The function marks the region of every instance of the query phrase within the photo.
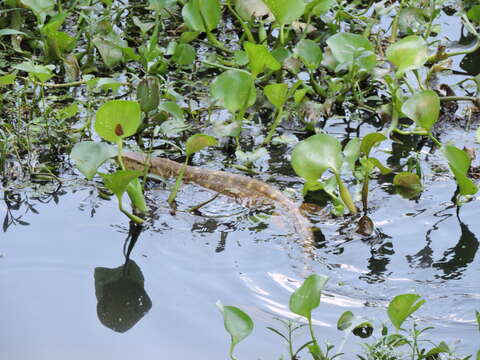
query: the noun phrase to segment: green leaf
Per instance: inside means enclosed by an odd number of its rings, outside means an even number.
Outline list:
[[[308,3],[306,7],[305,14],[315,15],[317,16],[325,13],[329,11],[335,3],[335,0],[314,0],[309,3]]]
[[[244,312],[240,309],[236,307],[230,306],[225,306],[218,300],[216,304],[223,316],[224,320],[224,324],[226,331],[230,334],[231,338],[231,345],[230,354],[232,357],[233,350],[236,345],[241,341],[250,335],[253,329],[254,324],[250,317]]]
[[[175,4],[176,4],[176,0],[148,0],[149,4],[148,9],[150,9],[158,12],[166,8],[168,8]]]
[[[401,172],[396,174],[393,180],[393,184],[397,187],[398,192],[405,198],[410,199],[416,197],[422,190],[421,181],[417,174],[409,172]]]
[[[427,44],[423,38],[415,35],[411,35],[406,37],[391,45],[387,48],[386,55],[388,60],[398,67],[396,74],[397,77],[401,77],[407,71],[421,68],[425,64],[428,59],[428,48]]]
[[[97,110],[95,123],[94,127],[97,134],[105,140],[116,143],[127,137],[135,134],[140,123],[141,117],[141,109],[139,103],[135,101],[123,100],[111,100],[103,105]]]
[[[297,43],[296,48],[295,46],[294,52],[302,61],[308,69],[313,70],[317,69],[320,65],[323,58],[323,55],[320,47],[315,41],[307,39],[303,39]]]
[[[139,179],[136,178],[128,183],[126,191],[134,208],[143,213],[149,212],[147,207],[145,198],[142,190],[142,186]]]
[[[186,146],[186,155],[189,156],[201,150],[206,147],[213,146],[217,145],[217,140],[213,137],[208,135],[202,134],[196,134],[191,136],[187,139]]]
[[[78,112],[78,104],[76,103],[74,103],[70,105],[57,110],[56,115],[58,119],[66,119],[74,117]]]
[[[110,174],[100,174],[104,180],[105,186],[116,195],[120,202],[123,195],[126,190],[129,183],[134,179],[142,176],[142,172],[134,170],[119,170],[114,173]]]
[[[402,294],[395,297],[389,304],[387,311],[390,320],[397,330],[398,331],[401,327],[404,321],[419,308],[425,303],[425,300],[420,300],[422,296],[415,294]]]
[[[350,311],[345,311],[340,317],[337,322],[337,329],[341,331],[343,331],[347,329],[353,325],[354,314]]]
[[[182,108],[176,103],[172,101],[166,101],[160,103],[159,108],[160,109],[170,114],[177,120],[183,121],[184,120],[184,116]]]
[[[320,302],[321,292],[329,278],[328,276],[312,274],[302,284],[291,296],[289,302],[289,307],[292,312],[296,314],[304,317],[310,320],[312,311],[319,306]]]
[[[471,161],[466,152],[452,145],[445,145],[443,150],[446,157],[448,161],[450,169],[454,175],[459,188],[460,195],[472,195],[476,193],[478,189],[474,182],[467,176],[471,163]]]
[[[300,18],[303,14],[305,10],[305,5],[304,0],[262,0],[267,6],[273,14],[276,20],[281,26],[292,23]]]
[[[49,67],[41,65],[36,65],[29,61],[27,61],[20,64],[14,65],[13,68],[16,69],[29,73],[29,75],[33,76],[39,80],[41,82],[45,82],[52,78],[54,76],[53,75]]]
[[[248,72],[237,70],[227,70],[216,78],[211,85],[211,94],[214,100],[221,102],[224,107],[232,113],[255,104],[256,92],[252,76]]]
[[[368,159],[373,165],[374,166],[378,168],[382,175],[386,175],[391,173],[392,171],[393,170],[389,168],[384,166],[379,160],[373,157],[369,157]]]
[[[101,37],[95,37],[92,42],[98,50],[100,54],[103,61],[107,67],[111,68],[120,63],[124,60],[123,52],[122,47],[113,41],[109,39]]]
[[[472,21],[478,23],[480,23],[480,5],[474,5],[469,9],[467,13],[467,17]]]
[[[16,75],[14,74],[9,74],[1,76],[0,77],[0,86],[7,85],[11,85],[15,83]]]
[[[281,64],[277,61],[269,51],[265,45],[261,45],[255,44],[249,42],[245,42],[244,47],[246,52],[248,56],[251,72],[253,77],[255,78],[267,68],[274,71],[281,69]]]
[[[361,152],[362,152],[368,157],[373,147],[378,145],[381,142],[387,139],[386,136],[380,133],[369,133],[362,139],[360,147]]]
[[[327,39],[327,43],[331,50],[334,58],[345,66],[358,66],[361,71],[371,72],[374,68],[376,64],[376,58],[373,46],[367,38],[361,35],[346,33],[338,33]]]
[[[339,173],[343,162],[340,142],[334,137],[324,134],[317,134],[306,139],[297,144],[292,153],[291,163],[295,173],[310,182],[314,182],[318,180],[327,169],[331,168],[334,172]]]
[[[90,181],[96,173],[99,167],[107,160],[117,154],[117,150],[114,146],[104,143],[89,141],[86,141],[75,144],[72,150],[70,156],[81,173]]]
[[[191,0],[182,8],[182,15],[186,26],[192,31],[209,32],[216,28],[220,20],[221,14],[221,5],[219,0]]]
[[[137,87],[136,97],[141,107],[141,110],[146,113],[155,109],[158,107],[160,99],[160,86],[158,78],[151,76],[149,76],[142,79],[139,83]]]
[[[181,43],[176,46],[175,49],[172,59],[177,65],[184,66],[192,64],[194,62],[196,55],[195,49],[190,45],[185,43]]]
[[[279,84],[270,84],[264,87],[264,93],[268,100],[274,105],[277,110],[281,109],[285,103],[288,97],[288,85],[284,83]]]
[[[240,16],[245,20],[249,20],[253,17],[262,17],[270,14],[270,10],[268,8],[262,0],[235,0],[235,9]]]
[[[32,10],[35,15],[42,25],[45,22],[46,16],[52,14],[55,6],[55,0],[21,0],[21,3],[28,8]]]
[[[423,128],[428,132],[438,119],[440,111],[440,100],[436,92],[432,90],[426,90],[415,94],[402,104],[402,112],[411,119],[415,121],[418,127]]]

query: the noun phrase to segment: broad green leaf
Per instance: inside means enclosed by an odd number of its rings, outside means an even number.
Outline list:
[[[76,103],[74,103],[70,105],[62,108],[56,111],[56,115],[58,119],[67,119],[75,116],[78,112],[78,104]]]
[[[376,58],[373,46],[367,38],[361,35],[346,33],[338,33],[327,39],[327,43],[330,48],[335,59],[346,66],[358,66],[361,71],[371,72],[374,68],[376,64]]]
[[[368,160],[369,161],[373,164],[374,167],[378,168],[382,175],[386,175],[391,173],[392,171],[393,170],[389,168],[384,166],[378,159],[373,157],[369,157]]]
[[[195,49],[190,45],[185,43],[181,43],[176,46],[175,49],[172,59],[177,65],[184,66],[192,64],[195,60],[196,54]]]
[[[409,172],[401,172],[396,174],[393,180],[393,184],[396,186],[398,191],[400,195],[408,199],[414,198],[416,196],[422,191],[421,181],[417,174]]]
[[[187,139],[186,146],[186,155],[189,156],[201,150],[206,147],[213,146],[217,145],[217,140],[213,137],[208,135],[202,134],[196,134],[191,136]]]
[[[216,28],[220,20],[221,14],[221,5],[219,0],[189,0],[182,10],[182,15],[186,26],[192,31],[209,32]]]
[[[127,137],[135,134],[140,123],[141,117],[141,109],[139,103],[135,101],[123,100],[111,100],[103,105],[97,110],[96,119],[94,126],[96,133],[105,140],[116,143]]]
[[[480,3],[479,5],[475,5],[470,8],[467,13],[468,18],[472,21],[478,24],[480,24]]]
[[[476,193],[478,189],[474,182],[467,176],[471,161],[466,152],[452,145],[445,145],[443,150],[445,155],[447,159],[451,170],[455,177],[457,183],[459,187],[460,195],[472,195]]]
[[[230,306],[225,306],[218,300],[216,304],[223,316],[224,320],[224,324],[226,331],[230,334],[231,338],[231,344],[230,355],[232,356],[233,349],[237,344],[251,334],[254,327],[254,323],[248,315],[240,309],[236,307]]]
[[[402,294],[395,297],[389,304],[387,311],[390,320],[397,330],[398,331],[401,327],[404,321],[419,308],[425,303],[425,300],[421,299],[421,296],[416,294]]]
[[[122,47],[117,44],[109,39],[101,37],[95,37],[92,42],[98,50],[101,56],[103,61],[107,67],[111,68],[120,63],[124,60]]]
[[[148,0],[149,5],[148,8],[149,9],[153,10],[158,12],[166,8],[168,8],[175,4],[176,4],[176,0]]]
[[[401,9],[399,14],[398,29],[403,33],[409,35],[417,33],[421,30],[423,26],[427,25],[427,21],[426,21],[424,9],[417,7],[406,7]]]
[[[411,35],[404,38],[391,45],[387,48],[386,55],[388,60],[398,67],[397,68],[396,76],[401,77],[407,71],[421,68],[425,64],[428,59],[428,48],[427,44],[423,38],[415,35]]]
[[[5,85],[10,85],[15,83],[16,75],[14,74],[9,74],[1,76],[0,77],[0,86]]]
[[[275,71],[280,69],[281,65],[273,56],[269,51],[265,45],[261,45],[255,44],[249,42],[245,42],[244,47],[248,57],[252,75],[255,78],[267,68]]]
[[[339,173],[343,162],[341,144],[336,138],[325,134],[317,134],[306,139],[297,144],[292,153],[291,163],[293,168],[297,175],[301,176],[309,182],[314,182],[318,180],[327,169],[331,168],[334,172]]]
[[[381,142],[387,139],[386,136],[380,133],[369,133],[362,139],[360,147],[361,152],[362,152],[368,157],[373,147],[378,145]]]
[[[119,170],[114,173],[110,174],[100,174],[104,180],[105,186],[116,195],[120,203],[123,194],[126,190],[129,183],[134,179],[142,176],[142,172],[134,170]]]
[[[416,122],[417,126],[429,131],[434,124],[438,119],[440,111],[440,100],[436,92],[432,90],[426,90],[415,94],[402,104],[402,112],[411,119]]]
[[[81,173],[90,181],[96,173],[99,167],[107,160],[117,154],[117,150],[114,146],[104,143],[89,141],[86,141],[75,144],[72,150],[70,156]]]
[[[313,70],[317,69],[320,65],[323,58],[323,55],[320,47],[314,40],[304,39],[297,43],[294,52],[302,61],[308,69]]]
[[[269,101],[274,105],[277,110],[281,109],[287,100],[288,96],[288,85],[284,83],[279,84],[270,84],[264,87],[264,93]]]
[[[46,66],[40,65],[36,65],[29,61],[27,61],[20,64],[13,66],[14,69],[16,69],[24,71],[28,73],[36,78],[41,82],[45,82],[52,78],[53,77],[53,73],[52,73],[50,68]]]
[[[235,8],[238,14],[245,20],[250,20],[251,17],[262,17],[270,14],[270,10],[268,8],[262,0],[235,0]]]
[[[28,8],[32,10],[35,15],[42,25],[45,22],[46,16],[52,14],[55,6],[55,0],[21,0],[21,3]]]
[[[303,14],[305,10],[305,4],[304,0],[262,0],[267,6],[273,14],[276,20],[281,26],[292,23],[300,18]]]
[[[305,14],[315,15],[317,16],[325,13],[329,11],[335,3],[335,0],[314,0],[309,3],[308,3],[306,7]]]
[[[132,16],[132,20],[135,25],[139,28],[142,34],[146,34],[149,31],[154,28],[155,24],[154,22],[143,22],[136,16]]]
[[[343,331],[347,329],[353,325],[353,320],[355,316],[354,316],[353,312],[349,311],[345,311],[340,317],[337,322],[337,329],[341,331]]]
[[[433,356],[442,353],[446,353],[450,352],[450,350],[448,346],[445,342],[441,341],[439,345],[429,350],[425,355],[426,360],[427,359],[430,358],[434,358],[437,356]]]
[[[321,293],[325,285],[329,278],[328,276],[312,274],[302,284],[291,296],[289,302],[289,307],[292,312],[296,314],[304,317],[310,320],[312,311],[319,306],[320,303]]]
[[[239,110],[254,104],[256,97],[256,92],[252,76],[246,72],[238,70],[227,70],[216,78],[211,85],[211,94],[214,100],[218,101],[228,110],[232,113],[234,113]]]
[[[182,108],[176,103],[172,101],[166,101],[160,103],[159,108],[160,109],[172,115],[176,120],[180,120],[182,121],[184,120],[184,116]]]

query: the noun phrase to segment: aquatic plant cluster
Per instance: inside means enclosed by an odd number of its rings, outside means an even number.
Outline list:
[[[117,196],[120,210],[136,223],[142,223],[150,212],[143,192],[148,172],[130,169],[123,162],[123,146],[153,156],[180,157],[183,164],[168,199],[173,212],[186,167],[196,152],[223,151],[235,169],[255,175],[263,170],[258,166],[276,146],[290,145],[289,161],[296,174],[305,180],[302,195],[321,193],[329,202],[328,208],[333,216],[351,216],[358,224],[357,232],[368,237],[373,231],[373,223],[368,216],[369,181],[383,176],[401,196],[417,200],[424,188],[425,151],[441,154],[458,186],[451,200],[458,207],[473,199],[479,188],[475,181],[480,172],[473,164],[475,148],[442,141],[443,131],[460,111],[466,133],[476,131],[476,141],[480,143],[480,128],[476,129],[480,104],[480,6],[476,0],[455,3],[439,0],[364,1],[324,0],[197,0],[101,1],[3,0],[0,10],[0,171],[4,188],[25,180],[58,182],[69,158],[88,180],[102,178],[102,184],[95,183],[101,197]],[[457,358],[444,342],[427,349],[419,346],[418,338],[426,329],[413,328],[407,335],[401,334],[403,322],[423,304],[416,294],[405,294],[392,299],[387,313],[396,333],[390,334],[385,326],[379,341],[369,345],[361,359],[385,359],[404,358],[399,349],[408,346],[410,359]],[[291,297],[289,310],[307,320],[312,339],[294,352],[291,334],[300,327],[287,323],[287,335],[273,329],[289,344],[289,358],[296,359],[299,352],[307,348],[313,359],[333,359],[342,351],[321,350],[312,328],[311,313],[318,305],[326,277],[311,275]],[[241,309],[219,304],[232,342],[230,357],[236,344],[250,333],[254,324]],[[462,26],[465,47],[457,48],[440,36],[443,30],[437,20],[445,13],[454,14]],[[407,148],[404,164],[388,166],[372,151],[387,141]],[[372,323],[346,312],[339,321],[339,330],[361,334],[371,332]],[[463,56],[461,81],[444,84],[443,77],[452,74],[452,61]],[[327,123],[333,119],[342,119],[353,130],[344,134],[327,133]],[[131,212],[123,206],[123,193],[127,193],[132,205]],[[112,157],[118,163],[116,172],[104,165]],[[362,205],[363,216],[357,220],[358,204]],[[377,130],[364,132],[362,124]],[[351,196],[355,184],[360,190]]]

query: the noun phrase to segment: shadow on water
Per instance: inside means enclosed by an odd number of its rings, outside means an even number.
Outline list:
[[[94,271],[95,291],[97,302],[97,314],[100,321],[103,325],[116,332],[123,333],[129,330],[139,322],[148,312],[152,306],[152,302],[145,290],[144,285],[144,278],[141,269],[134,261],[130,259],[130,255],[143,229],[140,225],[130,222],[129,232],[125,241],[124,246],[125,263],[117,268],[96,267]]]
[[[479,242],[474,233],[470,231],[468,226],[462,222],[457,210],[457,219],[460,226],[460,238],[456,245],[444,251],[441,260],[435,261],[433,257],[434,252],[432,248],[432,232],[438,230],[441,223],[453,216],[453,214],[442,214],[444,210],[433,215],[441,218],[426,232],[426,245],[414,255],[407,255],[408,262],[414,267],[426,268],[431,267],[441,270],[444,274],[438,274],[434,276],[444,280],[457,279],[461,278],[468,265],[474,261],[479,246]]]

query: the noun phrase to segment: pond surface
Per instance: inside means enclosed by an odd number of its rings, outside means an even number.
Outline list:
[[[114,201],[101,200],[93,186],[67,179],[62,186],[47,184],[3,192],[0,212],[8,218],[0,244],[1,332],[0,359],[138,359],[171,358],[223,359],[227,357],[229,340],[215,302],[238,306],[251,315],[256,325],[253,335],[238,346],[238,358],[243,359],[278,359],[286,350],[280,338],[267,330],[265,326],[282,327],[275,318],[296,318],[288,310],[288,298],[310,272],[331,276],[315,318],[319,339],[339,345],[342,334],[336,330],[336,320],[346,310],[374,319],[377,325],[386,319],[386,306],[391,298],[399,293],[416,292],[428,301],[417,314],[420,324],[436,327],[428,337],[455,344],[460,353],[470,354],[477,350],[479,342],[474,313],[480,303],[480,259],[478,252],[480,202],[465,203],[458,214],[450,202],[456,188],[439,153],[429,154],[427,147],[422,153],[434,166],[425,170],[425,190],[417,200],[407,200],[392,192],[390,185],[372,181],[369,214],[376,226],[375,234],[367,238],[356,233],[356,222],[348,218],[333,218],[325,208],[310,217],[317,227],[315,259],[303,253],[287,220],[267,210],[245,208],[222,195],[193,215],[185,210],[212,197],[212,192],[192,185],[183,186],[179,196],[179,212],[172,217],[166,202],[169,192],[161,183],[151,183],[148,198],[154,214],[142,230],[131,228]],[[283,189],[301,190],[301,184],[286,164],[285,152],[291,152],[282,148],[269,162],[275,176],[266,174],[259,177]],[[460,131],[449,131],[447,135],[467,144],[474,140]],[[134,246],[127,272],[122,270],[128,245],[126,239]],[[376,153],[385,163],[395,162],[395,154],[384,154],[377,149]],[[343,351],[359,351],[358,340],[351,338]],[[195,162],[221,168],[221,162],[211,163],[204,157],[196,157]],[[341,128],[344,123],[332,123],[331,132]],[[11,220],[20,216],[27,224]]]

